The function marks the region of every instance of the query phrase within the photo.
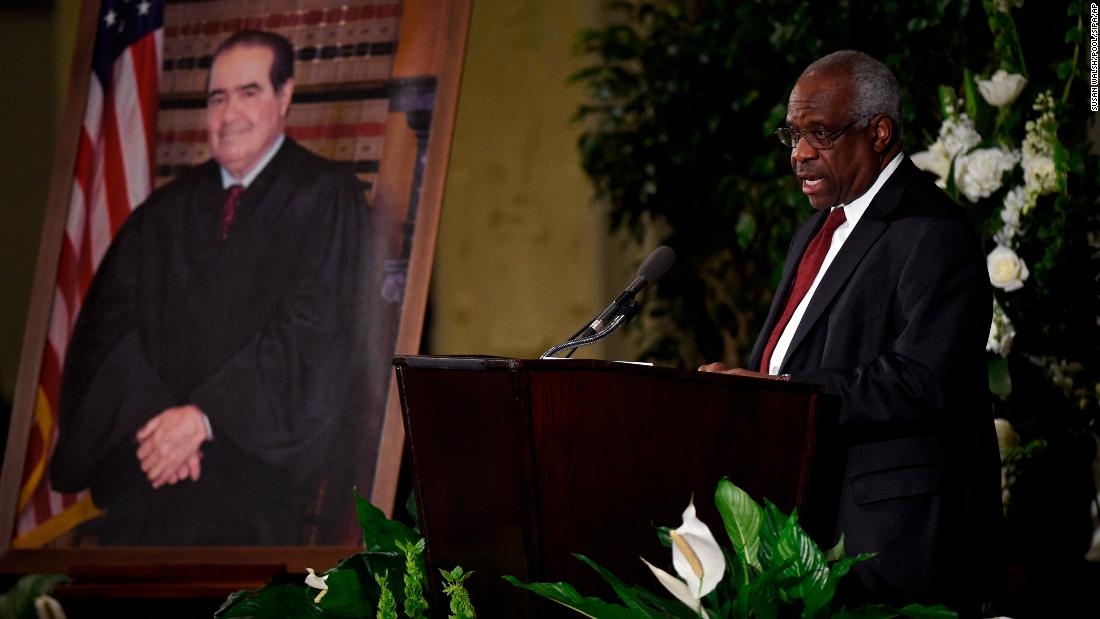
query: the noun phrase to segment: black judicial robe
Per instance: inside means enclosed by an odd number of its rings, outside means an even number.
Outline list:
[[[289,139],[240,198],[228,237],[221,238],[222,213],[225,195],[216,161],[210,160],[155,192],[125,221],[94,278],[67,351],[62,382],[59,437],[49,470],[54,487],[67,493],[91,488],[95,503],[108,513],[89,527],[106,544],[301,544],[307,510],[316,503],[321,478],[335,479],[331,490],[350,493],[348,438],[355,435],[355,410],[363,406],[356,391],[364,370],[362,333],[365,316],[361,287],[366,270],[367,208],[358,180],[347,166],[324,160]],[[215,438],[202,444],[201,478],[154,490],[139,468],[135,434],[141,426],[165,408],[194,402],[209,418]]]

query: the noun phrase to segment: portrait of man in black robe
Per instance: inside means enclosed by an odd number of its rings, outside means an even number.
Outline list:
[[[105,514],[81,527],[100,544],[267,545],[325,543],[335,534],[312,520],[324,491],[351,498],[353,450],[365,367],[363,325],[368,322],[368,212],[363,190],[351,168],[314,155],[284,134],[293,91],[293,47],[280,35],[247,29],[230,37],[216,49],[207,82],[207,129],[212,158],[152,193],[125,221],[97,272],[79,316],[63,367],[59,437],[49,469],[54,488],[68,493],[90,489],[95,503]]]

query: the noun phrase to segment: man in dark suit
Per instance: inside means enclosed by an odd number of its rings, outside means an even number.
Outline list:
[[[984,347],[991,319],[991,293],[978,237],[964,222],[958,207],[902,154],[898,85],[888,68],[865,54],[843,50],[825,57],[807,67],[790,94],[786,124],[775,133],[790,150],[791,166],[815,212],[798,230],[792,241],[782,279],[750,359],[750,369],[729,369],[717,362],[701,370],[818,383],[840,400],[838,416],[829,433],[838,440],[843,479],[835,480],[835,535],[844,534],[848,553],[879,553],[856,568],[850,600],[943,603],[975,615],[997,577],[995,538],[1001,516],[997,452],[988,393]]]
[[[284,38],[269,32],[241,31],[216,49],[207,85],[207,130],[213,158],[154,192],[124,223],[96,274],[76,324],[64,366],[59,434],[50,469],[54,488],[71,493],[91,488],[94,502],[107,513],[84,529],[106,544],[295,544],[325,542],[326,529],[307,534],[307,514],[320,499],[322,480],[350,506],[352,481],[343,469],[350,465],[364,364],[361,358],[367,209],[362,189],[351,169],[310,153],[283,134],[293,91],[293,49]]]

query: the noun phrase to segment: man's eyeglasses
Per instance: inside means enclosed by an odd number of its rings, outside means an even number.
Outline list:
[[[831,133],[821,127],[808,130],[800,130],[788,126],[776,129],[774,133],[784,145],[790,148],[795,148],[801,139],[805,138],[811,147],[818,150],[824,150],[832,148],[835,140],[856,123],[862,121],[865,117],[853,121]]]

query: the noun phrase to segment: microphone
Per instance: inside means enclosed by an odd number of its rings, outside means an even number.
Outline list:
[[[540,357],[546,358],[565,348],[572,348],[566,356],[570,357],[577,347],[593,343],[604,337],[630,320],[638,310],[638,306],[633,297],[647,285],[663,276],[675,261],[675,253],[669,246],[659,246],[642,263],[635,277],[615,299],[588,324],[564,342],[553,347]]]
[[[676,258],[674,250],[667,246],[659,246],[641,264],[635,277],[619,295],[584,329],[571,339],[577,339],[585,337],[597,332],[605,323],[619,313],[623,306],[647,285],[663,276],[670,269]]]

